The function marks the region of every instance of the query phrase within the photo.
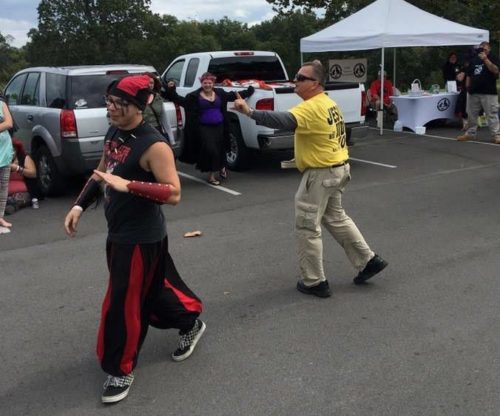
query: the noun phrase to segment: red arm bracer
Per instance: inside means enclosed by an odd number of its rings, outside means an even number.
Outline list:
[[[127,186],[131,194],[135,195],[152,200],[159,203],[166,203],[171,195],[172,193],[170,185],[166,184],[158,183],[131,181]]]

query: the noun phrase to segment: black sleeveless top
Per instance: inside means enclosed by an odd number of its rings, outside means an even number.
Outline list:
[[[160,204],[148,199],[127,193],[116,191],[109,186],[105,186],[104,194],[105,204],[105,214],[108,225],[108,240],[113,242],[134,244],[143,243],[152,243],[160,241],[166,236],[166,222]],[[110,128],[105,137],[104,151],[106,171],[125,179],[148,182],[156,182],[154,175],[146,171],[140,166],[139,161],[144,152],[153,144],[160,141],[166,142],[162,135],[147,123],[143,123],[131,131],[124,131],[114,127]]]

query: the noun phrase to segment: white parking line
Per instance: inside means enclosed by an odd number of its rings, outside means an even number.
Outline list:
[[[349,160],[353,160],[359,162],[376,165],[379,166],[390,168],[393,169],[398,167],[394,165],[385,164],[377,162],[364,160],[355,158],[349,157]]]
[[[499,145],[493,142],[488,142],[473,140],[469,140],[465,142],[490,146],[499,147]],[[456,142],[457,142],[456,138],[452,138],[434,135],[426,134],[425,136],[439,139],[444,140],[450,140]]]
[[[396,133],[400,133],[419,136],[423,136],[435,138],[443,140],[452,141],[457,142],[456,138],[452,138],[444,136],[432,135],[431,134],[417,135],[416,133],[409,131],[395,132],[391,129],[384,129],[384,131]],[[499,145],[495,143],[491,142],[478,141],[474,140],[469,140],[465,142],[480,144],[483,145],[499,147]],[[376,130],[380,130],[377,128],[370,127],[370,129]]]
[[[178,172],[178,175],[189,179],[213,188],[236,196],[241,195],[241,193],[219,185],[219,186],[209,184],[207,181],[198,178],[184,173],[182,172]]]

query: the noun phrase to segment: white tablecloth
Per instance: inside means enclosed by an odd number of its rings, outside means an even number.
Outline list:
[[[399,126],[406,127],[420,134],[424,134],[425,130],[424,126],[427,122],[438,119],[455,119],[455,107],[458,96],[458,93],[438,93],[440,94],[425,95],[418,97],[413,97],[408,95],[396,96],[391,96],[392,101],[397,108],[398,114],[398,121],[395,123]]]

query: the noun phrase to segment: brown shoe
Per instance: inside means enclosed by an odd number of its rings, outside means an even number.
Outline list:
[[[461,135],[457,137],[457,141],[465,141],[472,140],[476,137],[465,134],[462,134],[464,135]]]
[[[493,137],[493,139],[494,143],[499,144],[500,144],[500,135],[497,135]]]

